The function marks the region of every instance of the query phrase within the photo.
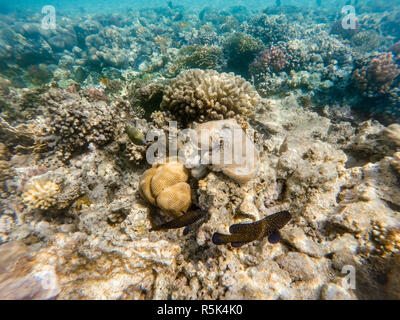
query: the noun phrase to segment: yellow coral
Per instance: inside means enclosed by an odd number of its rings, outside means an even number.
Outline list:
[[[400,252],[400,230],[398,227],[386,228],[380,223],[378,222],[374,224],[372,233],[374,240],[378,243],[377,252],[383,256],[390,255],[394,253]]]
[[[174,161],[163,164],[157,164],[152,168],[146,171],[141,178],[139,185],[139,191],[142,197],[151,204],[157,206],[165,212],[175,217],[187,212],[187,211],[191,205],[191,192],[189,184],[187,182],[189,177],[187,169],[181,163]]]
[[[23,202],[27,207],[29,209],[40,209],[44,210],[49,208],[56,204],[57,200],[57,196],[61,189],[61,187],[56,183],[52,181],[48,180],[42,180],[38,179],[33,181],[32,181],[26,186],[22,195]]]

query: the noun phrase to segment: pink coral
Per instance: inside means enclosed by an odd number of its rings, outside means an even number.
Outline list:
[[[281,50],[278,46],[271,46],[270,48],[260,52],[253,62],[250,66],[250,73],[254,74],[262,72],[278,72],[284,70],[287,65],[289,64],[288,59],[288,55]]]
[[[393,61],[393,53],[389,52],[380,54],[376,57],[371,60],[364,66],[355,70],[353,74],[353,80],[357,88],[364,91],[368,96],[384,95],[390,93],[392,89],[391,87],[393,83],[396,78],[400,73],[400,69],[398,65]]]

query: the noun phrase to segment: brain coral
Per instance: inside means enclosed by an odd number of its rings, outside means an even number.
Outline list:
[[[187,169],[179,162],[172,161],[164,164],[157,164],[145,172],[141,178],[139,185],[139,192],[143,198],[153,205],[159,207],[160,209],[174,217],[180,216],[188,210],[191,204],[191,193],[189,184],[187,182],[189,177]]]
[[[162,100],[161,107],[171,111],[178,118],[184,122],[195,121],[203,122],[206,120],[221,120],[225,118],[230,118],[239,115],[245,118],[252,116],[260,100],[260,97],[252,85],[242,78],[231,73],[219,73],[213,70],[192,69],[181,72],[172,82],[165,92]]]
[[[56,183],[52,181],[48,180],[43,180],[37,179],[32,181],[26,185],[22,197],[23,201],[29,210],[34,209],[40,209],[44,210],[49,208],[54,205],[57,201],[57,194],[61,191],[61,187]]]

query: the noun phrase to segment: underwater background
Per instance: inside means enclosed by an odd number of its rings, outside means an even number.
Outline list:
[[[400,299],[400,0],[319,0],[173,1],[106,0],[0,1],[0,271],[0,298],[14,299]],[[256,153],[255,162],[246,167],[197,163],[189,167],[186,163],[149,164],[146,154],[151,148],[150,133],[159,132],[169,138],[190,129],[221,133],[226,129],[245,131]],[[176,121],[177,127],[171,129],[170,121]],[[237,140],[227,141],[232,145],[240,145]],[[195,151],[208,153],[196,145]]]

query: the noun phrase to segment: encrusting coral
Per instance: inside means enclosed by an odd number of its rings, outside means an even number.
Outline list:
[[[201,122],[208,120],[220,120],[226,118],[232,118],[237,115],[247,118],[253,115],[257,106],[260,101],[260,97],[255,89],[244,79],[231,73],[219,73],[213,70],[209,70],[191,69],[180,73],[166,90],[161,104],[161,108],[169,110],[181,120],[186,123],[195,120]]]
[[[56,183],[52,181],[48,180],[34,179],[36,180],[31,181],[25,186],[24,191],[21,196],[24,203],[29,210],[36,209],[46,210],[51,207],[57,203],[57,197],[61,190],[61,187]]]

